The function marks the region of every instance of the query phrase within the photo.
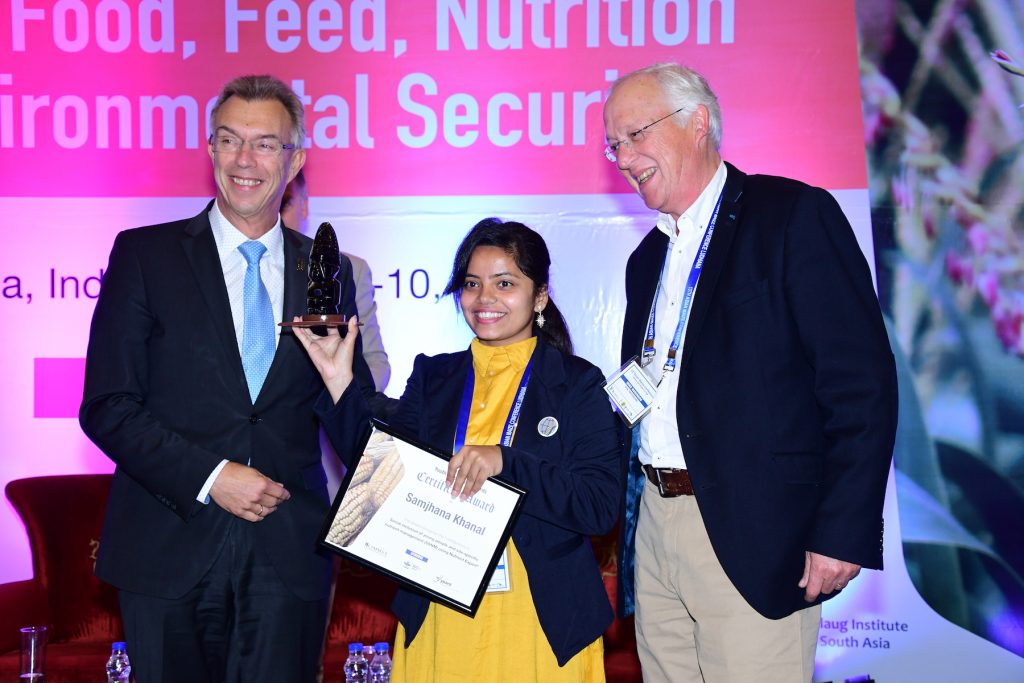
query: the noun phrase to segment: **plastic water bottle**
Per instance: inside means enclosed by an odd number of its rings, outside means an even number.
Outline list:
[[[368,683],[390,683],[392,663],[389,653],[389,644],[385,642],[379,642],[374,646],[375,654],[369,665],[369,672]]]
[[[125,642],[114,642],[112,645],[112,653],[106,664],[107,683],[128,683],[130,678],[131,670],[131,665],[127,654]]]
[[[345,683],[367,683],[367,675],[368,663],[363,654],[363,643],[353,643],[349,645],[349,654],[344,664]]]

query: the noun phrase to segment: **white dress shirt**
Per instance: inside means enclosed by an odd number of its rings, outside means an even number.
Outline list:
[[[660,214],[656,226],[669,237],[668,251],[655,304],[655,356],[645,369],[656,384],[661,377],[670,345],[678,323],[688,277],[725,183],[727,173],[724,163],[720,164],[714,176],[691,207],[682,214],[676,223],[669,214]],[[657,390],[650,414],[640,422],[640,444],[638,456],[641,463],[660,468],[686,468],[685,459],[682,449],[676,417],[676,405],[681,369],[682,344],[685,337],[685,326],[677,355],[677,366],[673,372],[666,373]],[[685,323],[689,322],[689,311]],[[690,312],[694,303],[691,299]]]
[[[250,239],[226,219],[216,201],[208,214],[226,286],[240,357],[244,324],[244,282],[248,263],[237,247]],[[279,217],[277,224],[259,239],[267,249],[260,261],[260,274],[269,296],[275,320],[281,321],[283,314],[284,279],[283,233]],[[218,475],[229,461],[225,459],[220,462],[207,479],[197,497],[198,502],[209,504],[209,493]],[[277,327],[275,338],[275,349],[279,341],[281,328]]]
[[[249,241],[248,237],[231,224],[220,210],[215,201],[209,217],[227,290],[240,356],[244,323],[244,282],[247,265],[245,258],[237,248],[243,243]],[[284,268],[283,235],[280,218],[277,224],[258,240],[267,248],[260,262],[260,274],[269,296],[275,320],[282,321],[284,290]],[[279,341],[281,327],[276,327],[275,348]]]

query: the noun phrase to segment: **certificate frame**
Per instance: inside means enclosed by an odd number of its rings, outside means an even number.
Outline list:
[[[526,490],[495,477],[490,477],[478,493],[465,502],[451,497],[450,489],[444,489],[445,475],[451,456],[397,430],[381,420],[372,419],[371,428],[359,449],[360,456],[350,465],[318,537],[318,546],[384,575],[403,586],[470,616],[474,617],[520,512]]]

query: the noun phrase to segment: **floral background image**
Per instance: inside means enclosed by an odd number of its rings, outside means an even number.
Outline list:
[[[912,581],[926,602],[946,619],[1024,657],[1024,108],[1024,3],[1020,0],[856,0],[861,47],[861,77],[871,202],[880,295],[897,359],[900,382],[900,424],[895,455],[897,494],[905,558]]]

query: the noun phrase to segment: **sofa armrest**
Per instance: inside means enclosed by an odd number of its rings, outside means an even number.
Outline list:
[[[20,646],[19,629],[26,626],[50,625],[50,618],[47,595],[41,584],[34,579],[0,584],[0,653],[18,650]]]

